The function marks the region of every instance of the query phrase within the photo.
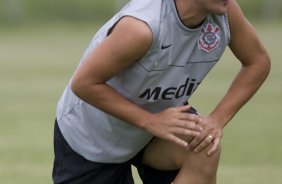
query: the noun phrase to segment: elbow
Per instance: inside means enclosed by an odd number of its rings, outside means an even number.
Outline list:
[[[270,72],[271,68],[271,60],[268,54],[262,54],[264,55],[260,55],[257,59],[255,63],[256,63],[255,66],[255,70],[253,70],[257,73],[258,77],[258,80],[262,81],[262,82],[266,80]]]
[[[75,76],[72,80],[70,86],[71,90],[77,97],[86,102],[92,104],[99,100],[101,92],[99,89],[99,85],[96,84],[98,83],[94,83],[91,79],[87,78],[88,79],[81,77],[82,78]]]
[[[257,80],[262,82],[265,81],[269,74],[271,69],[271,60],[267,52],[263,52],[259,54],[257,54],[246,62],[245,61],[242,65],[243,69],[250,69],[251,73],[252,73],[257,77],[256,81]]]
[[[262,71],[262,75],[263,73],[266,79],[269,74],[271,70],[271,60],[270,56],[266,53],[265,55],[261,57],[261,62],[260,62],[262,66],[261,65]]]
[[[263,77],[264,76],[266,78],[270,72],[271,68],[271,60],[269,55],[265,50],[264,52],[260,52],[262,53],[255,55],[257,56],[253,58],[253,61],[255,62],[251,62],[252,65],[256,67],[256,71]]]
[[[79,79],[75,77],[74,77],[71,82],[70,87],[72,92],[77,96],[82,99],[86,98],[85,97],[86,90],[84,89],[86,89],[85,85],[86,86],[85,82],[82,82],[84,81]]]

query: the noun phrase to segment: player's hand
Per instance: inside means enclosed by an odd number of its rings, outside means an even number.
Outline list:
[[[154,114],[149,121],[145,128],[148,131],[153,134],[153,135],[163,139],[171,141],[177,144],[186,148],[188,148],[188,137],[194,137],[200,135],[200,134],[203,129],[203,128],[198,125],[199,120],[199,115],[187,113],[186,111],[190,108],[191,108],[190,104],[185,106],[169,108],[159,113]],[[184,139],[187,138],[186,140]]]
[[[199,124],[202,128],[203,126],[203,131],[197,136],[189,143],[189,149],[190,149],[195,152],[199,152],[203,150],[207,147],[211,145],[212,145],[210,149],[208,150],[207,155],[211,155],[217,151],[220,147],[221,137],[222,139],[223,133],[223,127],[221,127],[218,121],[214,118],[210,116],[200,116],[200,120]]]

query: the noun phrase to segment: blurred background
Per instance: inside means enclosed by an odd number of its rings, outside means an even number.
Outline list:
[[[51,176],[53,156],[53,128],[56,106],[58,100],[90,40],[100,26],[125,4],[128,0],[62,0],[58,1],[52,0],[45,1],[41,0],[0,0],[0,181],[4,184],[45,184],[52,183]],[[269,52],[272,59],[272,71],[266,82],[254,97],[229,124],[225,129],[221,162],[218,174],[218,184],[225,184],[278,184],[282,183],[281,175],[282,171],[282,147],[281,143],[282,137],[282,87],[281,83],[282,75],[281,51],[282,37],[282,1],[276,0],[237,0],[247,17],[254,26]],[[226,91],[232,79],[240,67],[228,49],[221,61],[208,76],[191,100],[192,104],[204,114],[208,114]],[[136,175],[136,184],[141,183]],[[241,40],[243,45],[245,40]]]

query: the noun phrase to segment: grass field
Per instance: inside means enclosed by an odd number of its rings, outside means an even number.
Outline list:
[[[97,26],[55,24],[57,25],[26,26],[14,28],[0,28],[0,137],[0,179],[2,184],[46,184],[51,183],[51,175],[53,154],[52,141],[53,121],[55,117],[55,110],[57,101],[76,66],[93,33],[97,30]],[[218,174],[218,184],[282,184],[282,146],[281,142],[282,138],[282,112],[282,88],[281,81],[282,77],[281,48],[282,39],[281,35],[282,26],[270,24],[268,25],[257,25],[258,32],[270,53],[272,60],[272,71],[266,83],[250,102],[240,112],[225,129],[223,143],[222,157]],[[198,108],[203,114],[207,114],[223,95],[236,72],[239,68],[239,64],[235,61],[228,50],[222,60],[209,75],[205,81],[191,100],[192,104]]]

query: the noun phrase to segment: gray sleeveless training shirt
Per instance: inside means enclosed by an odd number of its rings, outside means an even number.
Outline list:
[[[125,71],[111,79],[108,83],[120,93],[134,103],[151,112],[159,112],[169,107],[179,106],[190,97],[200,83],[213,66],[217,63],[229,42],[230,38],[229,28],[226,15],[220,16],[209,15],[204,22],[198,29],[189,29],[182,24],[178,15],[174,0],[132,0],[100,29],[94,37],[81,60],[81,64],[91,51],[106,37],[108,32],[115,24],[118,20],[125,16],[130,16],[146,22],[151,29],[153,34],[153,42],[152,46],[146,55]],[[57,111],[57,117],[58,123],[63,135],[72,148],[78,153],[87,159],[95,162],[112,163],[118,163],[126,161],[130,159],[146,145],[151,140],[152,135],[145,131],[110,115],[92,106],[78,98],[71,90],[69,83],[62,96],[58,104]]]

